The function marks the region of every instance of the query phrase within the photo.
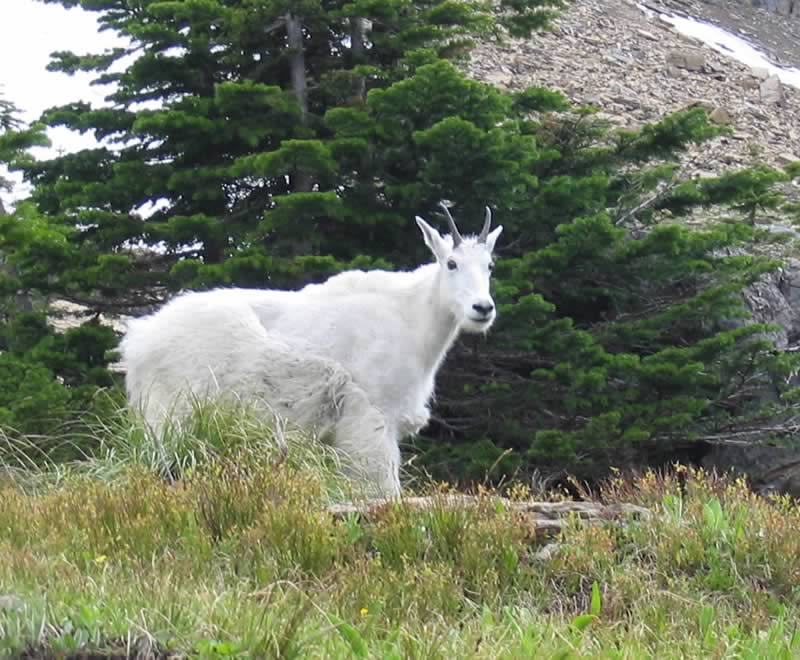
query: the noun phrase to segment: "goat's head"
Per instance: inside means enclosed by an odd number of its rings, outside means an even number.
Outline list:
[[[494,302],[490,293],[490,281],[493,264],[493,252],[495,243],[503,229],[501,225],[491,230],[491,211],[487,206],[483,228],[479,235],[462,237],[447,207],[442,204],[451,231],[450,235],[444,237],[419,216],[415,219],[423,234],[425,242],[436,258],[439,269],[440,300],[455,317],[463,330],[474,333],[485,332],[491,327],[496,316]]]

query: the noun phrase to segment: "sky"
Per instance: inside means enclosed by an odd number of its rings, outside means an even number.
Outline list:
[[[99,52],[120,44],[119,39],[109,32],[99,32],[94,15],[79,9],[67,10],[58,5],[45,4],[32,0],[2,0],[3,10],[0,26],[0,90],[5,98],[14,102],[23,112],[23,119],[30,120],[36,118],[46,108],[79,100],[101,103],[106,93],[101,87],[90,86],[90,75],[81,73],[71,76],[46,70],[51,51],[70,50],[78,53]],[[66,133],[58,136],[58,144],[69,149],[84,145],[84,141]]]
[[[99,52],[122,44],[119,38],[108,32],[99,32],[94,15],[79,9],[67,10],[58,5],[41,3],[35,0],[1,0],[3,11],[0,26],[0,94],[18,105],[26,122],[35,119],[46,108],[81,100],[101,105],[108,91],[90,84],[90,74],[68,75],[46,71],[50,53],[59,50],[71,50],[78,53]],[[781,68],[768,61],[762,54],[742,38],[709,24],[689,18],[662,14],[662,18],[673,24],[678,31],[703,41],[711,47],[748,65],[764,67],[780,76],[785,83],[800,88],[800,70],[795,68]],[[81,136],[59,127],[48,131],[53,146],[49,149],[40,149],[35,152],[38,157],[50,157],[60,150],[74,151],[94,146],[95,142],[90,134]],[[7,203],[24,196],[27,192],[25,186],[19,184],[12,195],[1,195]],[[643,11],[653,14],[641,5]]]
[[[0,22],[0,95],[13,102],[21,111],[21,116],[26,122],[35,119],[47,108],[79,100],[84,100],[96,104],[102,103],[106,92],[100,87],[90,86],[90,74],[78,74],[71,76],[46,70],[51,51],[70,50],[77,52],[100,52],[121,43],[113,34],[100,32],[93,14],[77,9],[67,10],[57,5],[45,4],[32,0],[0,0],[3,10]],[[37,157],[51,157],[61,149],[72,151],[93,146],[95,142],[91,135],[80,135],[59,127],[47,132],[54,146],[49,149],[36,149]],[[5,203],[26,194],[25,186],[20,186],[13,194],[2,196]],[[21,181],[18,177],[11,175],[15,182]]]

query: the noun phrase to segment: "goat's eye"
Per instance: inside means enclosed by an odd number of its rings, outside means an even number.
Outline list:
[[[490,272],[494,270],[495,266],[494,262],[490,262],[488,265],[488,268]]]
[[[448,269],[452,271],[457,269],[457,264],[455,260],[451,259],[447,261],[447,265]]]

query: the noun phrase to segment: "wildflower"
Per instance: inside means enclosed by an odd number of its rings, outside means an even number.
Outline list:
[[[369,612],[368,608],[364,607],[363,606],[360,610],[361,617],[362,616],[366,616]]]
[[[95,563],[100,564],[101,564],[107,561],[107,556],[105,555],[99,555],[94,559]]]

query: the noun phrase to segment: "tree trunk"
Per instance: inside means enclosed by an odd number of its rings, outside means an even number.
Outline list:
[[[19,312],[28,312],[33,311],[33,303],[31,297],[26,293],[18,292],[14,298],[16,309]],[[11,277],[16,277],[16,272],[14,268],[6,263],[5,256],[0,255],[0,271]],[[7,215],[7,213],[1,199],[0,202],[0,217]]]
[[[308,110],[307,87],[305,60],[305,53],[302,29],[302,19],[290,12],[286,15],[286,27],[289,51],[290,72],[292,87],[300,108],[302,125],[306,125],[308,120]],[[313,188],[313,180],[307,172],[297,171],[291,175],[292,188],[293,192],[310,192]]]
[[[286,18],[286,28],[288,40],[290,67],[292,87],[300,107],[302,123],[306,124],[308,109],[306,87],[305,55],[302,30],[302,20],[290,12]]]
[[[364,59],[364,54],[365,50],[364,46],[365,20],[357,17],[350,18],[351,42],[351,51],[354,64],[360,64]],[[356,96],[361,104],[365,101],[366,91],[366,82],[364,76],[359,76],[356,92]]]

